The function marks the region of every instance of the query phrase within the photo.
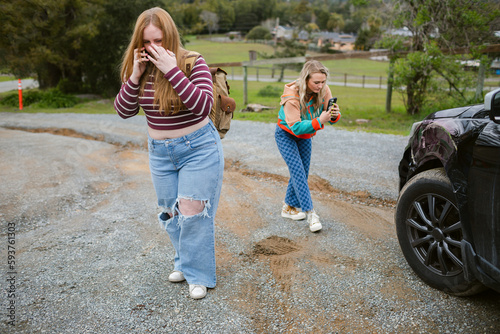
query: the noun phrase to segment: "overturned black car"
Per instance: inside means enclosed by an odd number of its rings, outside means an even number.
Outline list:
[[[500,292],[500,88],[486,94],[484,104],[439,111],[431,114],[422,121],[413,125],[408,145],[399,166],[400,190],[395,213],[395,220],[398,240],[406,260],[418,276],[428,285],[456,296],[469,296],[489,288]]]

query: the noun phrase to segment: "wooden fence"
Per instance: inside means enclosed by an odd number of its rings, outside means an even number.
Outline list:
[[[383,76],[356,75],[339,72],[331,72],[327,81],[336,85],[366,88],[386,89],[387,77]],[[295,71],[291,69],[286,69],[283,78],[280,77],[280,73],[281,69],[268,67],[256,66],[249,66],[247,69],[247,81],[268,82],[275,82],[279,81],[288,82],[297,79],[299,75],[299,70]],[[228,73],[228,80],[243,80],[243,71],[241,68],[231,67],[225,69]]]
[[[364,88],[387,89],[387,76],[357,75],[339,72],[334,72],[330,71],[328,81],[335,85]],[[247,81],[267,82],[277,82],[280,78],[279,73],[280,69],[268,67],[256,66],[251,66],[247,68]],[[223,67],[228,74],[228,80],[243,80],[243,71],[241,67]],[[486,90],[491,90],[500,87],[500,75],[496,75],[496,76],[485,79],[484,88]],[[287,69],[282,80],[284,82],[289,82],[298,78],[299,72]]]

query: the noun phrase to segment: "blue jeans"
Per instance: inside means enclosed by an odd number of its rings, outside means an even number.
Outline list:
[[[181,271],[189,284],[197,284],[212,288],[216,285],[214,220],[217,209],[222,186],[224,163],[223,151],[218,132],[210,121],[206,126],[183,137],[163,140],[155,140],[148,137],[149,161],[151,174],[159,205],[164,210],[158,215],[160,224],[165,228],[175,249],[174,270]],[[202,201],[204,207],[200,213],[189,216],[182,215],[179,209],[179,199]]]
[[[296,208],[301,208],[302,211],[311,211],[313,207],[310,191],[308,184],[308,179],[311,155],[312,151],[312,140],[299,138],[276,126],[275,137],[278,149],[288,167],[290,176],[285,198],[285,203]]]

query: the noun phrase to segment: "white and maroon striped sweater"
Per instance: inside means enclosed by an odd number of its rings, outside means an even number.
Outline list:
[[[123,84],[115,100],[114,105],[115,109],[120,117],[124,118],[128,118],[138,114],[141,106],[145,113],[149,127],[158,130],[170,130],[181,129],[198,123],[208,116],[214,102],[212,78],[208,67],[204,59],[200,56],[196,61],[191,72],[189,80],[178,67],[176,67],[163,76],[168,79],[179,96],[187,109],[181,109],[176,115],[162,115],[159,111],[159,106],[154,104],[154,90],[152,78],[145,84],[143,96],[139,96],[139,90],[140,86],[133,83],[129,80]]]

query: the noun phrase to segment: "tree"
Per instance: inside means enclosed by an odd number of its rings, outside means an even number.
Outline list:
[[[208,31],[211,36],[212,32],[217,31],[219,27],[218,25],[219,19],[216,13],[205,10],[201,12],[200,17],[207,27]]]
[[[275,16],[279,18],[280,20],[280,24],[283,25],[293,25],[293,20],[292,18],[294,14],[293,15],[293,10],[294,8],[290,3],[281,1],[277,3],[274,12],[275,12]]]
[[[464,57],[452,55],[455,48],[464,47],[470,49],[468,59],[478,57],[481,47],[493,39],[493,30],[499,30],[500,15],[498,2],[492,1],[446,0],[404,0],[396,3],[397,17],[395,23],[397,27],[407,27],[410,32],[408,50],[411,54],[396,61],[394,69],[395,79],[395,84],[400,86],[405,97],[405,102],[408,113],[413,114],[419,113],[426,104],[453,100],[452,104],[472,102],[473,98],[468,92],[470,85],[470,80],[457,65],[457,61]]]
[[[253,28],[252,28],[248,34],[246,35],[246,39],[251,40],[268,40],[272,39],[272,36],[269,30],[269,29],[266,28],[262,26],[257,26]]]
[[[78,60],[78,54],[85,42],[97,34],[97,26],[99,22],[87,19],[88,15],[93,17],[101,13],[100,0],[88,1],[67,1],[47,0],[42,3],[23,0],[14,0],[2,3],[2,24],[0,30],[1,36],[9,36],[1,39],[0,45],[7,51],[5,59],[13,73],[21,77],[36,74],[41,88],[54,87],[59,83],[60,79],[64,78],[71,81],[76,77],[81,76],[82,69]]]
[[[312,14],[313,13],[310,4],[307,0],[302,0],[296,4],[292,10],[292,15],[291,19],[294,26],[298,28],[299,30],[303,28],[307,23],[311,22]]]
[[[261,24],[258,14],[254,12],[255,7],[258,0],[239,0],[234,3],[235,9],[235,19],[234,30],[244,32],[249,32],[252,28],[257,26]]]
[[[276,4],[276,0],[235,0],[233,3],[235,16],[234,25],[234,29],[239,31],[246,32],[256,26],[261,25],[265,21],[271,18],[275,19],[274,15],[274,11]]]
[[[205,26],[204,22],[202,22],[200,15],[203,9],[200,7],[199,0],[192,1],[188,4],[189,3],[178,3],[178,0],[169,0],[169,2],[164,4],[166,9],[167,7],[169,13],[176,23],[176,24],[181,35],[194,34],[200,33],[204,30]]]
[[[304,28],[305,30],[308,34],[308,38],[310,39],[313,32],[319,31],[319,28],[317,24],[313,23],[307,23]]]
[[[124,52],[130,40],[137,17],[145,10],[155,6],[155,0],[106,0],[98,17],[90,18],[87,19],[97,21],[97,33],[93,38],[87,39],[78,53],[77,59],[81,64],[81,69],[82,76],[74,78],[67,90],[73,92],[86,92],[97,93],[106,96],[115,96],[120,87],[121,81],[119,75],[119,67]]]
[[[204,11],[212,12],[216,14],[218,18],[217,27],[216,31],[220,28],[223,31],[230,31],[234,23],[235,17],[234,7],[229,0],[208,0],[205,2],[203,2],[201,6]]]
[[[331,31],[337,31],[337,32],[342,30],[345,24],[344,20],[342,16],[342,15],[336,13],[332,13],[327,23],[327,29]]]
[[[3,51],[2,63],[16,76],[23,77],[35,75],[41,89],[59,86],[65,92],[91,92],[106,95],[116,94],[120,86],[120,82],[117,67],[132,31],[137,16],[144,10],[153,6],[154,0],[47,0],[43,1],[15,0],[2,0],[0,14],[0,35],[8,37],[0,39],[0,47]]]
[[[330,18],[330,13],[327,8],[315,8],[314,12],[316,19],[316,23],[321,30],[327,30],[327,23]]]
[[[380,29],[382,22],[381,18],[373,14],[371,14],[365,24],[366,27],[364,27],[359,31],[358,36],[355,43],[355,48],[359,50],[368,50],[372,48],[376,41],[380,39],[381,33]]]
[[[339,6],[337,10],[333,11],[338,14],[342,15],[345,23],[342,30],[347,33],[359,33],[363,26],[366,25],[366,19],[374,13],[378,13],[378,8],[385,2],[376,0],[351,0]]]

